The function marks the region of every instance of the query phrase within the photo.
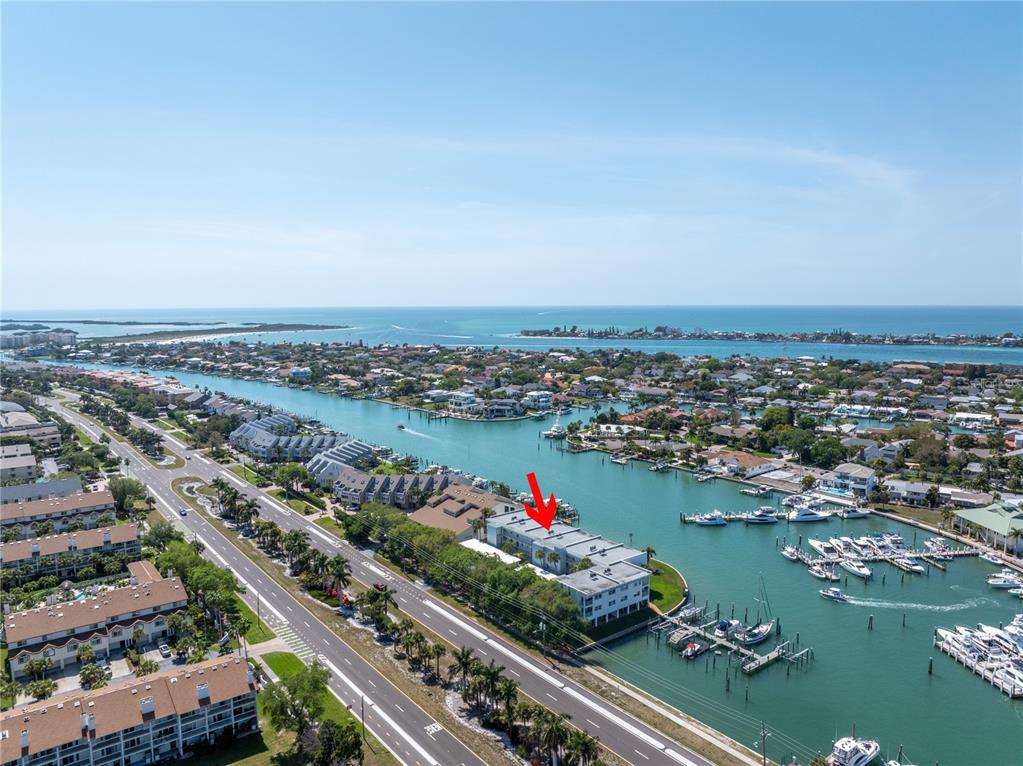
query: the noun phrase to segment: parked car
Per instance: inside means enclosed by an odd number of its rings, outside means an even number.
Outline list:
[[[168,659],[171,655],[171,651],[169,646],[165,644],[161,644],[158,648],[161,656]]]
[[[378,582],[373,584],[373,588],[377,590],[378,591],[383,591],[386,589],[386,585],[383,583]]]

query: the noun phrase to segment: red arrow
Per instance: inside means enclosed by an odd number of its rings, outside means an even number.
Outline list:
[[[546,529],[550,529],[555,513],[557,507],[557,503],[553,492],[550,496],[549,501],[545,505],[536,477],[534,473],[529,473],[527,477],[533,496],[536,507],[524,503],[528,516]]]

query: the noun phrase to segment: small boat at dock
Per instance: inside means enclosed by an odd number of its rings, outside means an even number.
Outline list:
[[[839,565],[848,572],[863,579],[869,579],[872,574],[871,570],[861,562],[855,559],[843,559],[839,561]]]
[[[826,759],[827,766],[867,766],[876,758],[880,751],[880,745],[874,740],[862,740],[851,737],[843,737],[834,743],[832,752]]]
[[[629,461],[629,457],[622,455],[615,455],[610,458],[611,462],[616,464],[623,465],[627,464]]]
[[[706,643],[698,641],[689,641],[686,645],[681,653],[684,659],[694,659],[707,650],[708,646]]]
[[[723,526],[727,524],[727,520],[722,512],[718,510],[715,510],[710,513],[696,516],[693,517],[692,521],[698,525],[707,526]]]
[[[924,566],[911,557],[905,556],[892,559],[892,564],[901,570],[906,572],[922,574],[926,571]]]
[[[814,522],[825,521],[830,518],[830,514],[826,512],[819,512],[807,506],[802,506],[788,513],[786,517],[789,522]]]
[[[979,555],[979,559],[1000,566],[1001,566],[1005,563],[999,558],[991,553],[983,553]]]
[[[835,515],[843,519],[853,519],[864,518],[870,515],[869,509],[861,508],[847,508],[842,510],[837,511]]]
[[[839,581],[841,578],[834,572],[833,568],[829,568],[822,562],[814,562],[808,566],[809,573],[816,578],[828,581]]]
[[[787,545],[782,548],[781,553],[784,557],[791,561],[799,561],[799,554],[798,549],[791,545]]]
[[[750,646],[758,644],[769,638],[774,628],[775,624],[775,620],[771,620],[765,623],[759,623],[753,626],[740,628],[734,632],[733,637],[739,644],[746,646]]]
[[[770,524],[777,523],[778,519],[774,508],[770,506],[763,506],[751,513],[744,515],[743,519],[746,524]]]
[[[1018,575],[1008,570],[1004,570],[1003,572],[992,575],[986,579],[986,583],[991,587],[998,589],[1009,589],[1023,587],[1023,575]]]
[[[742,627],[740,621],[736,619],[727,620],[723,619],[718,622],[713,631],[713,637],[720,639],[726,639],[736,631]]]

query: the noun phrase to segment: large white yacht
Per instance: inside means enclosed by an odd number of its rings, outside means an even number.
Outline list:
[[[839,561],[839,566],[855,576],[865,579],[869,579],[872,574],[871,570],[860,561],[852,558],[847,558]]]
[[[851,737],[843,737],[834,743],[832,752],[826,760],[829,766],[866,766],[876,758],[880,750],[879,744],[872,740],[862,740]]]
[[[788,513],[786,518],[791,522],[810,522],[825,521],[830,518],[830,513],[817,511],[806,506],[802,506]]]
[[[715,510],[710,513],[693,517],[694,523],[704,526],[722,526],[727,524],[727,520],[722,512],[718,510]]]

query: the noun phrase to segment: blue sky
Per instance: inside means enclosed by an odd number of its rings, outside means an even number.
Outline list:
[[[1020,4],[691,4],[547,5],[5,4],[3,24],[3,302],[9,309],[203,306],[573,304],[1021,304],[1021,92],[1023,92]]]

